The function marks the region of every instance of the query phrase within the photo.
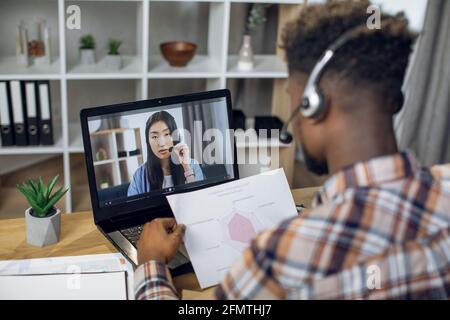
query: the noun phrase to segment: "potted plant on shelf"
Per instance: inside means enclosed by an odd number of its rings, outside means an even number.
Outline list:
[[[105,189],[109,188],[109,183],[107,179],[101,179],[100,182],[100,189]]]
[[[61,211],[55,207],[56,203],[64,196],[68,189],[63,190],[63,187],[59,188],[56,192],[52,193],[59,176],[55,176],[48,185],[44,185],[41,176],[36,183],[31,179],[21,185],[16,186],[19,191],[24,195],[31,207],[25,211],[26,229],[26,237],[29,244],[41,247],[53,244],[58,242],[60,237]]]
[[[95,50],[95,41],[94,37],[90,34],[86,34],[80,38],[80,63],[83,65],[91,65],[96,63]]]
[[[238,70],[244,71],[248,71],[253,69],[254,65],[254,54],[253,49],[251,43],[252,38],[252,34],[257,27],[262,24],[266,21],[266,9],[272,5],[270,4],[254,3],[250,5],[247,15],[247,19],[243,39],[243,43],[239,51],[238,66]]]
[[[106,57],[106,64],[108,68],[115,70],[120,70],[122,66],[122,58],[119,52],[119,49],[123,42],[115,39],[110,39],[108,43],[108,53]]]

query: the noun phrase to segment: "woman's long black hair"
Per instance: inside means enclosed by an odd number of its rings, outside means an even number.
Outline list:
[[[146,125],[145,133],[147,149],[147,160],[146,165],[147,173],[147,177],[150,184],[151,190],[157,190],[162,188],[164,178],[163,177],[163,173],[161,165],[161,161],[152,151],[149,138],[150,127],[155,123],[161,121],[167,125],[171,135],[177,128],[177,126],[174,117],[166,111],[160,111],[155,113],[147,120]],[[169,158],[170,170],[174,185],[179,185],[185,183],[184,171],[181,164],[175,164]]]

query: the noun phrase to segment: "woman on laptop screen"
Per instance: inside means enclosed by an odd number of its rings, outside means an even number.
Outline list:
[[[203,173],[198,162],[190,157],[190,151],[186,144],[173,139],[172,134],[177,128],[174,117],[166,111],[159,111],[150,116],[146,123],[145,133],[147,149],[147,161],[137,169],[135,173],[128,189],[128,196],[131,196],[172,187],[204,179]],[[177,160],[173,161],[172,157]]]

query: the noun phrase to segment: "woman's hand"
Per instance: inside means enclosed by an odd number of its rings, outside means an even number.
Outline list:
[[[180,164],[186,169],[190,164],[190,152],[188,147],[187,144],[183,143],[178,143],[178,144],[174,146],[174,151],[178,158]]]
[[[174,218],[157,218],[148,223],[145,224],[143,230],[137,243],[138,263],[139,265],[151,260],[156,260],[167,264],[175,255],[182,241],[182,237],[184,233],[185,225],[177,224]]]

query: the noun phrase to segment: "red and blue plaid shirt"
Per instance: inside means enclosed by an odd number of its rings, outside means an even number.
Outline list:
[[[295,218],[287,220],[274,229],[264,231],[254,239],[239,261],[234,264],[216,291],[216,297],[220,299],[356,299],[375,298],[379,299],[400,298],[450,298],[450,165],[436,166],[431,169],[422,168],[410,152],[403,152],[394,155],[379,157],[347,167],[328,179],[314,200],[312,209]],[[138,267],[135,273],[135,287],[136,299],[179,299],[166,264],[150,261]]]

